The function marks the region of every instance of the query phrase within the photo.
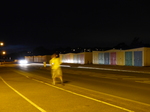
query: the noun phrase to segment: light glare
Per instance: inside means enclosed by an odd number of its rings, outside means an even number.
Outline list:
[[[19,64],[27,64],[29,62],[26,60],[21,60],[20,59]]]

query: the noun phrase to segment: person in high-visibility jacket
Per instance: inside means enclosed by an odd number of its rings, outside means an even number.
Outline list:
[[[55,79],[56,81],[56,78],[59,78],[61,82],[62,85],[64,85],[62,76],[62,72],[61,67],[60,68],[61,63],[60,59],[57,54],[54,54],[51,56],[51,60],[49,61],[51,69],[52,79],[53,83],[51,84],[55,85],[56,83]]]

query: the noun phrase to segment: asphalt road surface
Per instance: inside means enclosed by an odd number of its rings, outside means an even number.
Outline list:
[[[59,80],[57,78],[57,83],[55,87],[52,84],[51,76],[49,67],[44,67],[41,65],[29,64],[20,66],[16,64],[7,64],[0,66],[0,112],[149,112],[150,108],[150,78],[149,74],[134,73],[126,72],[112,71],[77,68],[62,67],[65,86],[61,85]]]

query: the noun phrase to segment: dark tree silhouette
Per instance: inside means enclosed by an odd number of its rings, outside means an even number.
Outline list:
[[[123,42],[120,43],[113,47],[116,49],[122,49],[122,50],[130,48],[129,47],[129,46]]]
[[[144,45],[142,41],[141,42],[139,37],[134,37],[134,38],[131,43],[130,46],[132,48],[143,47]]]

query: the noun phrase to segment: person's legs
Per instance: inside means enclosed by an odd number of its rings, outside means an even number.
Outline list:
[[[56,83],[55,78],[56,80],[56,75],[55,77],[56,73],[56,70],[53,69],[52,72],[52,84],[55,85]]]
[[[52,72],[52,84],[55,85],[56,83],[56,78],[59,78],[61,82],[62,85],[64,85],[62,76],[62,72],[60,68],[56,69],[53,69]]]
[[[62,84],[63,81],[62,76],[59,76],[59,78]]]
[[[55,78],[52,78],[53,81],[52,84],[55,85]]]
[[[56,75],[57,73],[57,76],[60,80],[63,85],[62,71],[60,67],[57,69]]]
[[[62,76],[59,76],[59,78],[61,82],[62,85],[64,85],[63,81]]]

